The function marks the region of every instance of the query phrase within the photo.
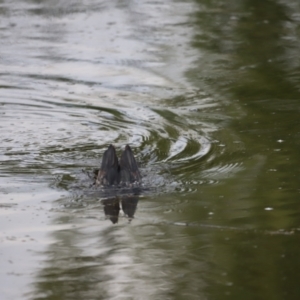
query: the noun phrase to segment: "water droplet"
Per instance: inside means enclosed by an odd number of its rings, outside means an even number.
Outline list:
[[[274,209],[271,207],[265,207],[266,212],[267,211],[270,211]]]

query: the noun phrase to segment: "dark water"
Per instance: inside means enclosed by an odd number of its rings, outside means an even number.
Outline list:
[[[0,300],[13,299],[300,299],[299,223],[300,209],[299,165],[300,127],[300,64],[299,57],[300,5],[297,0],[275,1],[171,1],[75,1],[0,1],[0,196],[0,263]],[[118,199],[108,207],[103,199],[103,191],[95,189],[85,173],[99,167],[102,155],[109,144],[114,144],[120,153],[125,144],[130,144],[140,164],[143,177],[143,192],[139,197],[123,203],[120,210]],[[117,215],[110,220],[105,213],[117,210]]]

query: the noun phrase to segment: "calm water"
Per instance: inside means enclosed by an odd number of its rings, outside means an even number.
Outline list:
[[[17,1],[1,0],[0,5],[0,213],[0,300],[20,299],[299,299],[300,295],[300,231],[300,155],[300,63],[299,59],[300,5],[298,0],[168,1],[37,0]],[[103,153],[109,144],[114,144],[120,153],[125,144],[130,144],[141,166],[144,190],[140,197],[124,202],[119,212],[119,204],[103,202],[103,191],[90,186],[91,182],[86,174],[99,166]],[[105,216],[112,211],[116,212],[114,216]]]

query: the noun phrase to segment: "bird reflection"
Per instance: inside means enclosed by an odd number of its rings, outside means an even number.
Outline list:
[[[103,198],[102,203],[104,206],[104,212],[107,219],[110,219],[113,224],[114,224],[118,223],[119,213],[121,209],[121,207],[123,211],[130,221],[134,218],[134,216],[137,206],[139,199],[138,195],[125,195],[123,196],[104,199]]]
[[[114,224],[118,223],[119,211],[120,211],[119,198],[117,197],[113,198],[110,198],[102,200],[102,204],[104,205],[104,212],[106,217],[110,219],[113,224]]]
[[[106,188],[107,193],[111,195],[113,192],[117,196],[111,196],[102,200],[105,216],[115,225],[118,221],[119,215],[121,207],[130,222],[134,217],[139,199],[140,190],[141,176],[138,166],[132,151],[129,145],[126,145],[125,149],[122,153],[119,162],[114,145],[110,145],[106,151],[105,151],[103,156],[100,170],[95,171],[95,184],[96,186],[100,185]]]
[[[126,195],[128,196],[123,196],[121,200],[122,208],[123,211],[128,217],[130,219],[134,218],[134,216],[139,198],[137,195]]]

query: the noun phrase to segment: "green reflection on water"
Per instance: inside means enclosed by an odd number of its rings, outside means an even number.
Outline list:
[[[299,249],[296,235],[290,229],[299,227],[299,181],[300,175],[299,158],[299,63],[296,55],[299,51],[296,16],[299,12],[300,6],[291,1],[232,1],[199,1],[199,11],[195,15],[196,33],[191,44],[199,50],[201,57],[195,61],[196,67],[186,72],[187,77],[195,84],[214,90],[224,102],[222,109],[225,114],[231,116],[231,120],[227,127],[227,131],[238,136],[237,140],[244,146],[239,149],[233,159],[230,155],[230,137],[222,134],[223,128],[217,134],[227,148],[221,157],[224,164],[231,161],[241,162],[241,170],[228,179],[223,178],[214,186],[199,186],[200,193],[189,198],[191,207],[187,212],[190,220],[205,217],[200,202],[211,212],[211,220],[204,220],[211,224],[223,224],[223,230],[211,232],[210,238],[211,254],[210,270],[207,274],[208,294],[212,299],[224,299],[225,295],[232,299],[282,299],[287,297],[297,299],[300,294],[298,273],[300,268],[297,257]],[[197,241],[200,235],[190,238],[194,245],[193,254],[199,247]],[[242,229],[244,228],[269,229],[264,232]],[[277,230],[283,228],[282,234]],[[230,225],[239,230],[231,229]],[[297,11],[292,12],[291,7]]]
[[[291,10],[288,6],[289,2],[279,4],[275,1],[255,1],[231,2],[230,6],[222,2],[209,2],[205,5],[199,0],[201,10],[195,15],[200,34],[196,34],[192,45],[209,57],[215,54],[215,59],[209,61],[212,70],[209,70],[211,88],[221,95],[225,102],[230,100],[229,105],[223,105],[224,112],[232,117],[229,127],[232,131],[237,133],[245,148],[243,151],[248,158],[257,155],[264,157],[265,161],[261,169],[256,175],[257,179],[251,196],[258,206],[268,204],[279,209],[285,222],[279,222],[279,226],[298,226],[299,222],[297,218],[293,216],[293,211],[298,208],[298,202],[294,200],[299,197],[298,180],[300,174],[298,153],[299,139],[299,131],[297,127],[299,123],[299,84],[294,79],[299,65],[295,62],[295,54],[298,48],[297,38]],[[196,72],[200,73],[203,81],[207,83],[204,72],[200,70],[202,62],[206,68],[205,59],[197,60],[197,67],[186,74],[194,81]],[[229,153],[225,153],[224,160]],[[247,195],[247,189],[243,192]]]

